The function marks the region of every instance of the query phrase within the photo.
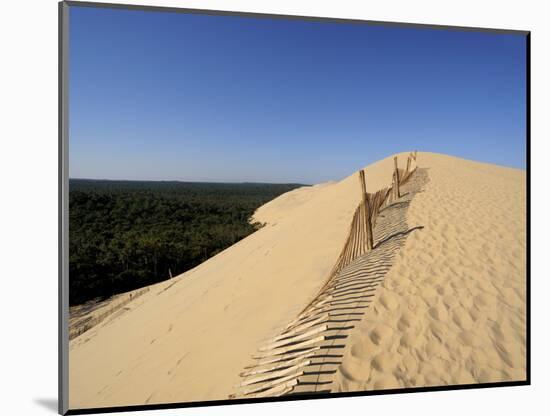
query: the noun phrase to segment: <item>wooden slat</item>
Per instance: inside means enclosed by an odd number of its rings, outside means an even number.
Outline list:
[[[307,357],[304,356],[317,351],[320,350],[320,345],[303,351],[292,353],[287,354],[280,356],[260,360],[257,364],[258,366],[270,364],[280,362],[287,362],[289,358],[298,358],[302,359]]]
[[[319,306],[321,306],[328,302],[331,299],[325,299],[319,302],[312,303],[298,315],[296,319],[295,319],[288,325],[287,325],[283,331],[287,331],[293,327],[301,322],[305,319],[315,314],[315,309],[320,309]],[[319,294],[316,298],[317,299],[319,298]]]
[[[293,390],[298,383],[298,379],[292,379],[292,380],[264,391],[258,393],[253,396],[257,398],[266,397],[272,397],[281,396]]]
[[[302,334],[296,335],[286,339],[266,345],[258,349],[262,352],[272,350],[301,340],[306,339],[311,336],[327,330],[329,326],[325,324],[306,332]]]
[[[300,332],[313,326],[321,323],[329,318],[329,314],[327,313],[318,318],[295,327],[282,333],[282,334],[271,339],[269,342],[274,342]]]
[[[248,389],[243,391],[244,396],[245,395],[257,393],[269,387],[271,387],[276,386],[288,381],[296,379],[304,375],[304,374],[305,373],[302,371],[295,373],[288,376],[263,385],[259,387],[255,388]]]
[[[401,198],[400,197],[400,189],[399,176],[398,165],[397,156],[395,156],[394,159],[394,166],[395,184],[394,182],[395,190],[395,199]]]
[[[373,238],[372,215],[372,206],[370,205],[368,196],[366,188],[366,181],[364,171],[363,171],[363,200],[365,220],[365,234],[366,232],[365,239],[366,239],[365,244],[366,250],[373,250]]]
[[[258,374],[261,374],[279,369],[283,366],[290,365],[305,359],[308,358],[314,357],[316,353],[316,350],[309,352],[288,360],[283,361],[279,360],[272,362],[270,366],[266,367],[263,365],[257,365],[248,370],[238,374],[242,377],[246,377]]]
[[[294,350],[314,344],[318,342],[326,341],[326,336],[319,336],[319,337],[299,343],[288,347],[272,350],[268,352],[259,355],[253,358],[259,359],[266,358],[277,355],[281,355]]]
[[[286,376],[296,370],[304,367],[311,364],[311,360],[307,360],[296,365],[290,367],[283,370],[273,372],[259,376],[248,379],[240,383],[241,388],[242,387],[258,383],[269,380]]]

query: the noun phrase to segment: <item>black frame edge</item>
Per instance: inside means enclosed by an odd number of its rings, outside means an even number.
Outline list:
[[[437,386],[365,391],[333,393],[329,394],[309,394],[289,396],[246,399],[235,399],[204,401],[141,405],[118,406],[99,408],[71,409],[65,414],[72,415],[137,411],[174,409],[194,407],[205,407],[229,405],[282,402],[341,398],[352,397],[360,397],[397,394],[414,393],[423,393],[460,390],[465,390],[491,388],[525,386],[530,384],[528,380],[516,381],[459,385],[451,386]]]
[[[526,221],[526,298],[526,375],[527,383],[531,385],[531,210],[531,122],[531,32],[526,33],[526,115],[526,212],[527,216]]]
[[[69,409],[68,396],[68,346],[69,342],[68,335],[68,223],[68,67],[69,15],[67,2],[58,2],[58,413],[62,415],[67,413]]]

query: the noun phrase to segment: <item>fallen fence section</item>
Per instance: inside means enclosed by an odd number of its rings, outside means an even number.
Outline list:
[[[351,328],[347,323],[352,315],[363,316],[362,312],[350,312],[349,304],[356,305],[350,309],[360,310],[384,276],[368,270],[373,270],[368,259],[360,259],[375,248],[373,241],[373,230],[380,212],[401,198],[400,187],[407,183],[417,169],[417,156],[416,151],[408,156],[405,170],[398,168],[397,157],[394,158],[394,166],[392,186],[373,193],[366,193],[366,176],[363,170],[358,172],[362,200],[354,213],[350,226],[348,236],[341,252],[325,283],[310,303],[278,334],[259,347],[258,354],[252,358],[256,361],[239,375],[244,379],[236,388],[237,393],[229,397],[271,397],[310,391],[313,385],[318,392],[320,367],[325,360],[331,358],[322,352],[343,346],[337,344],[338,340],[346,337],[342,335],[343,330]],[[306,371],[319,367],[318,371]],[[312,360],[321,358],[321,362]],[[382,257],[388,257],[384,252]]]

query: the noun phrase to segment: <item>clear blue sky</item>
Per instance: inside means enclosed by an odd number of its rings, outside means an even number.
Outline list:
[[[370,163],[397,152],[413,150],[438,152],[512,167],[525,168],[525,93],[525,36],[518,34],[501,34],[274,19],[70,7],[70,176],[81,178],[138,179],[237,182],[243,181],[316,183],[341,178]]]

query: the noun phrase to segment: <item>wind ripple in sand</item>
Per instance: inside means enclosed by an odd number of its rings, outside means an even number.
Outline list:
[[[526,376],[525,325],[525,189],[522,175],[509,169],[491,168],[472,162],[462,163],[460,170],[453,171],[454,157],[447,160],[434,160],[430,165],[430,182],[424,191],[415,198],[407,214],[411,224],[424,224],[424,232],[412,234],[394,262],[367,314],[351,335],[341,363],[334,377],[334,391],[362,391],[379,389],[524,380]]]

